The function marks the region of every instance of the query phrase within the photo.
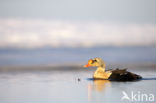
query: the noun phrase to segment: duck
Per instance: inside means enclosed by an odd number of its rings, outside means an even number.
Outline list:
[[[97,70],[94,72],[93,77],[94,80],[100,79],[101,81],[101,79],[105,80],[118,81],[132,81],[141,80],[142,78],[140,75],[127,71],[127,69],[118,69],[118,68],[114,70],[108,70],[106,71],[105,67],[106,67],[105,63],[101,58],[97,57],[98,58],[90,59],[88,60],[88,64],[84,65],[85,68],[92,67],[97,67]]]

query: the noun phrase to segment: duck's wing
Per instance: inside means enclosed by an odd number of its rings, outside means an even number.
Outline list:
[[[138,80],[142,78],[141,76],[134,73],[129,72],[125,69],[115,69],[117,70],[112,70],[112,73],[110,77],[109,76],[109,80],[118,81],[131,81]]]

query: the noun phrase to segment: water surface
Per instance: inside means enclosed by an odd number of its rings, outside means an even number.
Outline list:
[[[92,77],[93,72],[95,69],[93,68],[89,69],[85,69],[81,67],[77,67],[72,66],[74,67],[57,67],[59,68],[53,67],[40,67],[40,69],[39,70],[33,69],[35,67],[30,67],[25,70],[23,68],[25,67],[18,67],[16,68],[10,67],[6,70],[7,69],[1,68],[0,77],[0,92],[1,90],[0,97],[0,103],[88,103],[112,103],[116,102],[120,103],[121,102],[125,103],[125,102],[129,103],[129,101],[127,100],[121,100],[122,96],[123,96],[122,91],[126,92],[129,96],[130,95],[132,91],[136,93],[141,92],[139,93],[143,93],[150,94],[151,93],[156,96],[156,79],[149,79],[151,78],[155,78],[156,76],[156,72],[155,67],[153,68],[149,68],[145,67],[145,69],[138,68],[134,69],[129,68],[129,70],[139,74],[141,75],[148,80],[144,80],[133,82],[114,82],[106,80],[100,80],[94,81],[86,79]],[[141,101],[146,103],[149,101]]]

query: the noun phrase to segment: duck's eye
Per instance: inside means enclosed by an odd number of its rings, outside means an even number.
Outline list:
[[[98,61],[96,60],[92,60],[92,64]]]

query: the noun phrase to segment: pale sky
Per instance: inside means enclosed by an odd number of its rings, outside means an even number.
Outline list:
[[[75,47],[84,46],[82,47],[103,46],[109,46],[107,45],[116,46],[147,46],[156,45],[156,0],[95,0],[0,0],[0,47],[26,47],[31,48],[48,46],[53,47],[58,47],[62,46]]]
[[[20,18],[18,17],[25,18],[40,18],[49,19],[78,20],[95,20],[99,21],[103,20],[124,22],[145,22],[156,23],[156,0],[0,0],[0,17],[13,17]]]

